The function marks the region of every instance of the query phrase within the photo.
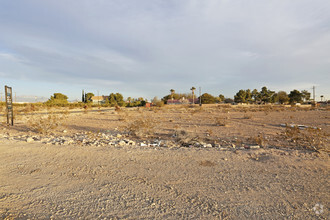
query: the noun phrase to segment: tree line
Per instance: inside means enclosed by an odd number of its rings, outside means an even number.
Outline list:
[[[128,97],[125,102],[123,95],[119,93],[112,93],[99,103],[93,103],[93,99],[91,98],[95,97],[94,93],[89,92],[85,94],[83,91],[82,96],[82,101],[78,103],[85,105],[100,104],[103,106],[107,106],[111,107],[118,106],[122,107],[126,106],[127,107],[131,107],[144,106],[146,102],[146,101],[143,97],[138,98],[134,98]],[[45,102],[45,104],[50,105],[65,105],[69,103],[68,101],[68,97],[65,95],[61,93],[54,93],[50,98],[49,100]]]
[[[196,99],[201,100],[201,104],[225,103],[243,103],[256,104],[275,103],[286,104],[301,103],[310,101],[311,94],[306,90],[299,91],[295,89],[288,94],[284,91],[275,92],[270,90],[265,86],[259,91],[256,89],[251,90],[251,89],[244,90],[242,89],[235,94],[234,99],[229,98],[225,98],[222,94],[215,96],[205,93]],[[163,97],[162,99],[166,104],[167,101],[172,99],[177,100],[184,98],[187,99],[192,99],[194,96],[194,87],[192,87],[192,93],[186,93],[182,94],[178,93],[175,93],[175,90],[171,89],[170,94]]]
[[[169,94],[165,96],[160,100],[156,97],[151,101],[158,106],[163,106],[161,105],[167,104],[168,100],[178,100],[183,99],[192,100],[193,104],[197,100],[203,104],[224,103],[239,103],[260,104],[271,103],[288,104],[301,103],[310,101],[311,95],[309,91],[305,90],[299,91],[295,89],[288,94],[284,91],[279,91],[277,92],[269,90],[265,85],[259,92],[256,88],[252,90],[250,89],[245,90],[241,89],[235,94],[234,99],[228,98],[221,94],[217,96],[205,93],[198,97],[195,96],[195,87],[190,88],[191,93],[176,93],[174,89],[171,89]],[[137,98],[128,97],[125,101],[122,94],[118,93],[111,93],[102,103],[103,106],[118,106],[122,107],[126,106],[129,107],[144,106],[146,103],[148,101],[141,97]],[[45,104],[54,105],[62,105],[68,103],[68,97],[61,93],[54,93],[50,98]],[[87,104],[92,104],[93,102],[92,97],[95,97],[94,93],[82,93],[82,103]]]
[[[251,89],[243,90],[239,90],[234,97],[234,101],[237,103],[257,103],[261,104],[268,103],[277,103],[284,104],[291,103],[289,104],[300,103],[310,101],[310,98],[311,94],[306,90],[299,91],[295,89],[293,90],[288,94],[284,91],[281,91],[277,92],[269,90],[265,85],[264,88],[263,86],[259,92],[257,89],[249,90]]]

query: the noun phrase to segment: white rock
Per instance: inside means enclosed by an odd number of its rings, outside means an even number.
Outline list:
[[[131,145],[135,145],[137,144],[133,141],[129,141],[128,144]]]
[[[67,133],[67,130],[63,130],[63,133]]]
[[[123,146],[127,143],[125,141],[121,141],[117,144],[120,146]]]
[[[27,141],[29,143],[34,141],[35,140],[31,137],[29,137],[26,139],[26,143]]]
[[[254,145],[256,146],[250,146],[250,149],[259,149],[261,147],[258,145]]]
[[[66,144],[73,144],[74,142],[74,140],[70,139],[66,141]]]

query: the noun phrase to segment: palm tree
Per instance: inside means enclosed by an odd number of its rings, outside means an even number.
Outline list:
[[[195,105],[194,100],[194,92],[196,89],[197,88],[193,87],[190,89],[192,92],[193,105],[194,103]]]
[[[173,89],[170,90],[171,94],[171,98],[173,101],[173,96],[175,92],[175,90]]]

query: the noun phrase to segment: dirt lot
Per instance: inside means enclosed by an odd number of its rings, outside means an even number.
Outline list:
[[[146,109],[122,109],[117,111],[113,109],[78,112],[74,110],[52,115],[56,121],[62,121],[62,126],[49,129],[47,134],[38,134],[36,123],[49,115],[17,115],[15,127],[0,126],[0,219],[176,219],[324,219],[329,219],[329,121],[330,115],[327,109],[309,110],[291,108],[255,107],[250,108],[223,106],[215,106],[199,108],[188,107],[181,107]],[[57,137],[71,138],[83,133],[94,141],[51,142]],[[100,142],[100,134],[111,136],[109,142]],[[291,128],[290,124],[307,126],[300,129],[296,127]],[[123,144],[129,140],[135,141],[133,145]]]

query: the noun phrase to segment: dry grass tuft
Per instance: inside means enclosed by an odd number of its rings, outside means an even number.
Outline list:
[[[199,164],[201,166],[208,167],[212,167],[216,165],[217,164],[208,160],[203,160],[205,161],[200,161]]]
[[[309,150],[318,151],[322,150],[325,151],[329,151],[328,139],[328,135],[323,132],[322,131],[322,130],[318,128],[314,128],[310,127],[305,129],[301,129],[297,126],[292,127],[288,126],[287,126],[284,132],[284,136],[288,139],[287,140],[293,143],[298,147],[302,147]]]
[[[228,124],[228,117],[222,117],[218,116],[220,117],[215,117],[214,120],[214,124],[217,126],[227,126]]]
[[[259,136],[254,137],[254,142],[258,145],[262,147],[264,147],[266,144],[266,139],[261,135],[257,135]]]
[[[34,115],[29,118],[27,122],[27,123],[30,128],[36,132],[43,134],[47,134],[55,130],[57,127],[61,125],[63,121],[66,117],[64,114],[60,114],[60,113],[57,114],[53,112],[50,112],[44,115]]]
[[[252,119],[253,118],[252,114],[244,114],[243,119]]]
[[[127,125],[123,126],[122,130],[123,130],[129,134],[139,138],[147,137],[151,137],[154,135],[157,124],[155,120],[145,115],[142,115],[138,117],[140,118],[134,119],[133,119],[130,117],[127,118]]]

